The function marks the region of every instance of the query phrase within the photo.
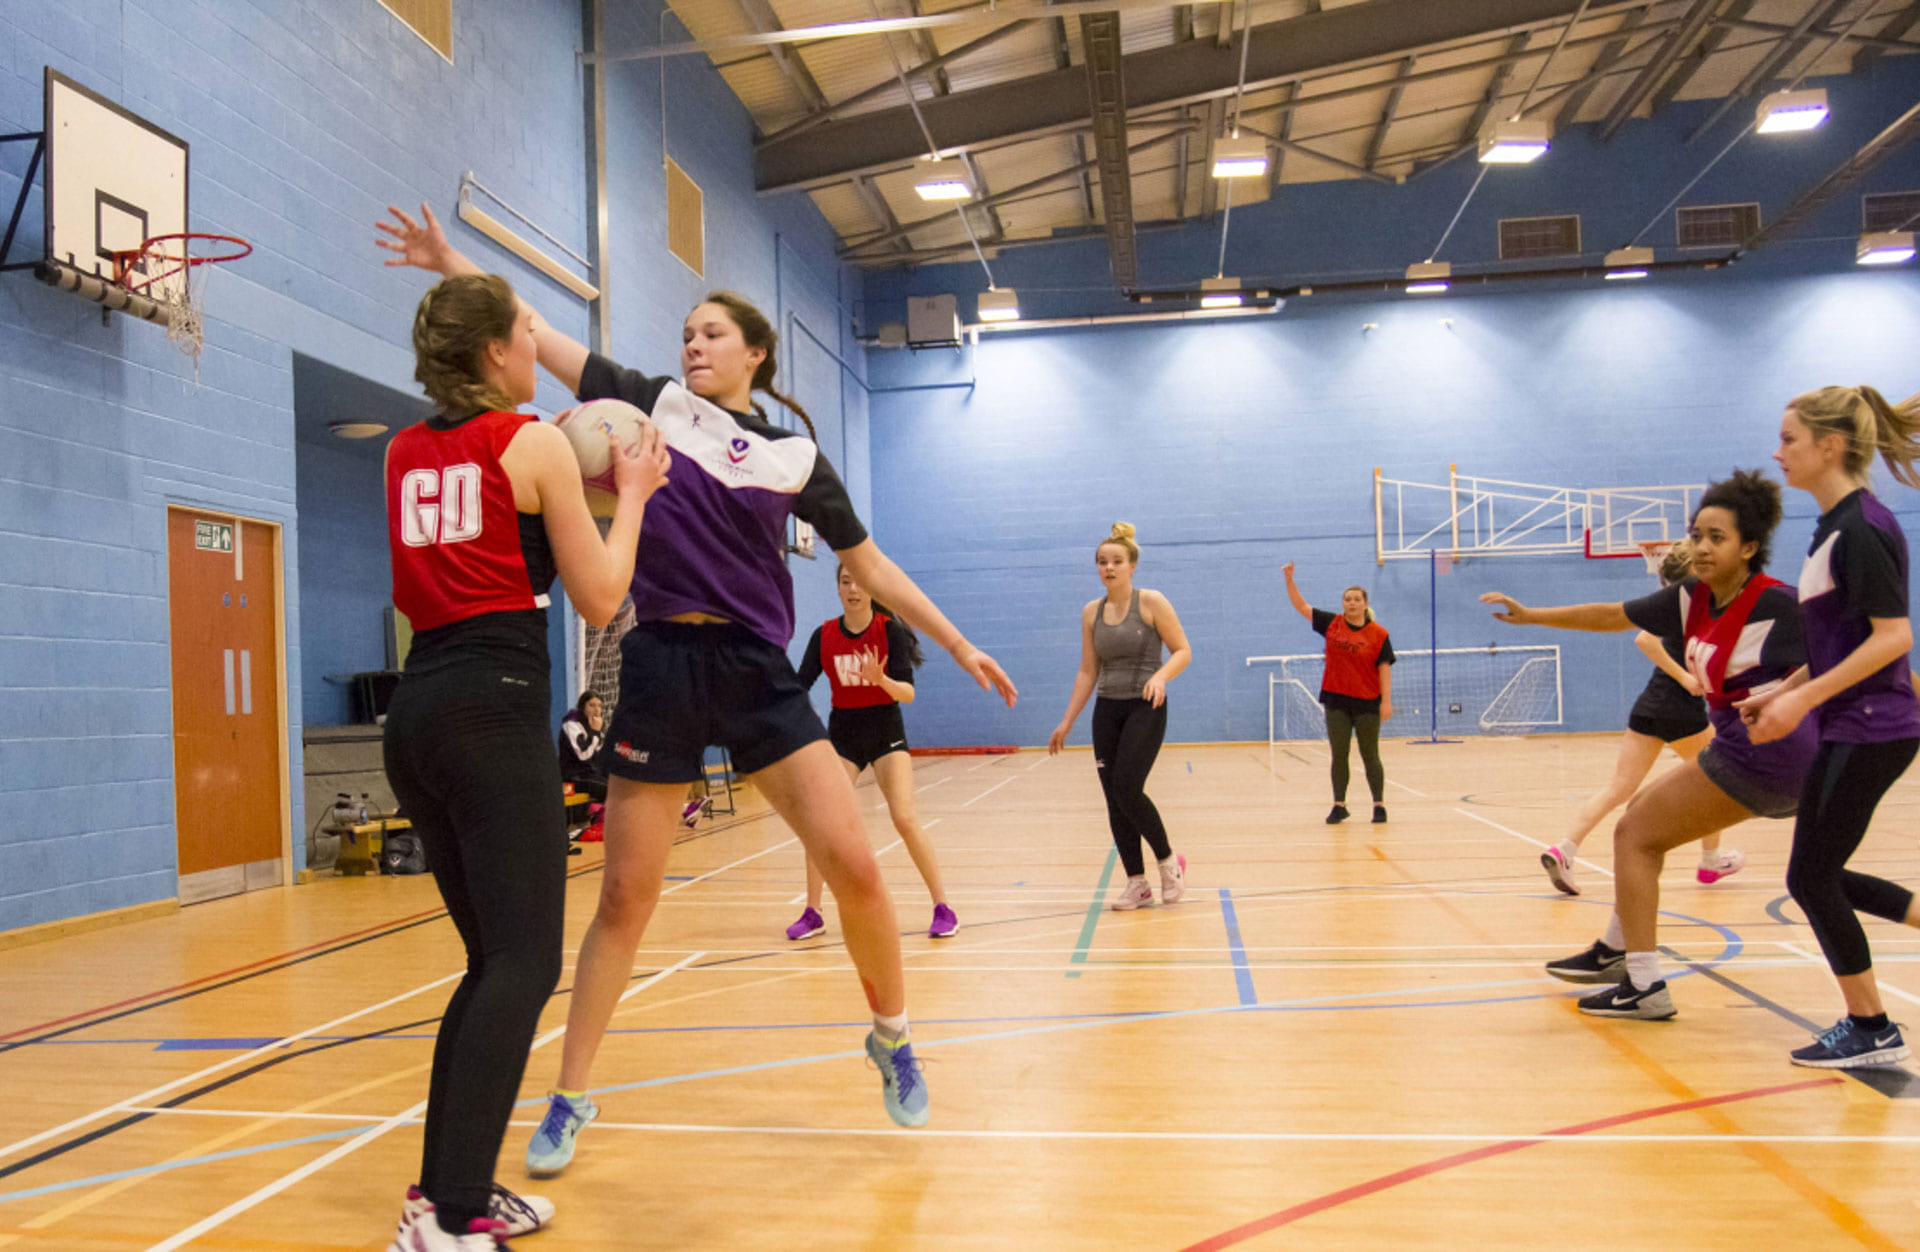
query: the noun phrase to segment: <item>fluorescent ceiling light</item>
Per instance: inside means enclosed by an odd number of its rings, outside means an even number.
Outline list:
[[[1258,136],[1232,137],[1225,136],[1214,139],[1212,176],[1221,179],[1259,176],[1267,173],[1268,157],[1265,140]]]
[[[1862,234],[1858,241],[1856,257],[1858,263],[1864,265],[1886,265],[1903,263],[1915,257],[1915,233],[1910,231],[1888,231]]]
[[[1551,123],[1545,120],[1512,119],[1495,122],[1480,133],[1478,158],[1481,163],[1523,164],[1532,162],[1549,150],[1552,131]]]
[[[1653,250],[1648,247],[1625,247],[1608,252],[1603,260],[1606,270],[1604,277],[1608,280],[1637,279],[1646,277],[1654,258]]]
[[[348,439],[365,439],[377,437],[386,433],[388,429],[387,424],[371,421],[341,421],[329,423],[329,431],[337,437]]]
[[[1775,92],[1763,98],[1756,109],[1757,131],[1766,134],[1808,130],[1819,126],[1828,116],[1827,94],[1823,88]]]
[[[950,201],[971,199],[973,192],[964,163],[955,159],[944,158],[939,160],[924,161],[917,166],[915,188],[921,199],[929,201]]]
[[[993,288],[980,294],[977,306],[977,317],[982,322],[1002,322],[1018,320],[1020,316],[1015,290],[1010,288]]]
[[[1409,294],[1428,294],[1448,291],[1451,272],[1450,263],[1440,262],[1410,264],[1405,273],[1408,284],[1405,290]]]
[[[1200,303],[1203,309],[1231,308],[1240,306],[1245,302],[1239,278],[1222,276],[1203,280],[1201,285],[1202,295]]]

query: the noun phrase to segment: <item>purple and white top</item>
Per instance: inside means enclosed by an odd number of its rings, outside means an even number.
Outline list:
[[[645,410],[667,440],[671,459],[668,481],[649,501],[631,589],[637,619],[645,622],[697,611],[736,621],[778,648],[785,649],[794,631],[792,583],[784,558],[788,514],[810,524],[829,547],[841,553],[869,538],[832,466],[812,441],[751,414],[727,410],[697,396],[670,379],[649,377],[590,354],[577,391],[581,401],[615,397]]]
[[[1892,511],[1863,487],[1849,494],[1819,519],[1798,584],[1811,676],[1817,677],[1840,663],[1870,636],[1872,618],[1908,618],[1908,553],[1904,535]],[[1822,742],[1877,743],[1920,737],[1920,705],[1916,704],[1907,657],[1901,657],[1825,702],[1817,711]]]

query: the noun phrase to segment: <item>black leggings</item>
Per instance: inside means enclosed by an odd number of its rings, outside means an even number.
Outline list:
[[[1326,707],[1325,717],[1332,760],[1331,778],[1335,803],[1344,803],[1350,779],[1349,760],[1351,740],[1357,736],[1365,773],[1374,804],[1382,804],[1384,795],[1384,772],[1379,753],[1380,717],[1378,713],[1354,713],[1345,709]]]
[[[1148,700],[1099,697],[1095,701],[1091,729],[1097,769],[1107,804],[1111,831],[1121,861],[1129,878],[1145,874],[1140,842],[1144,837],[1158,860],[1165,861],[1173,855],[1160,815],[1143,790],[1165,735],[1167,716],[1165,701],[1157,709]]]
[[[1787,888],[1806,916],[1835,975],[1846,978],[1871,969],[1871,951],[1855,911],[1903,923],[1913,903],[1913,893],[1899,884],[1844,868],[1863,839],[1879,800],[1914,759],[1920,740],[1908,739],[1870,744],[1822,742],[1809,770],[1799,803],[1787,876]]]
[[[429,867],[467,953],[467,971],[444,1010],[433,1058],[419,1183],[447,1230],[459,1230],[488,1211],[495,1167],[540,1015],[561,976],[567,842],[559,773],[548,730],[549,690],[546,676],[475,663],[402,679],[391,701],[385,733],[385,764],[390,785],[423,842]]]

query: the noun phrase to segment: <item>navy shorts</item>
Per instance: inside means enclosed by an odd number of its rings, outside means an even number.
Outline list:
[[[1664,743],[1670,743],[1699,734],[1707,730],[1710,724],[1704,712],[1699,710],[1695,716],[1683,717],[1670,717],[1648,716],[1635,711],[1628,719],[1627,728],[1636,733],[1657,739]]]
[[[900,707],[896,702],[881,706],[849,709],[831,709],[828,725],[829,739],[838,755],[861,770],[890,753],[908,751],[908,744]]]
[[[622,639],[619,697],[609,730],[605,756],[610,774],[647,783],[684,784],[704,778],[704,752],[710,744],[727,748],[736,772],[750,775],[827,736],[785,652],[736,623],[704,624],[649,621],[639,623]]]
[[[1760,818],[1777,819],[1794,818],[1800,796],[1779,793],[1766,783],[1752,777],[1715,750],[1715,745],[1709,744],[1697,758],[1697,763],[1710,781],[1732,799]]]

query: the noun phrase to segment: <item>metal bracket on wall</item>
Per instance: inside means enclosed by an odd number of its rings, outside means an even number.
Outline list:
[[[500,220],[473,203],[472,193],[476,191],[485,196],[506,213],[556,246],[581,267],[592,270],[589,260],[510,205],[475,179],[471,171],[463,173],[459,194],[458,213],[460,218],[583,299],[590,301],[598,299],[598,287],[576,274],[563,262],[521,236]]]
[[[31,191],[45,150],[45,132],[22,132],[0,135],[0,143],[34,141],[34,148],[21,183],[19,194],[4,235],[0,240],[0,272],[32,268],[37,262],[7,263],[12,244],[27,198]]]

